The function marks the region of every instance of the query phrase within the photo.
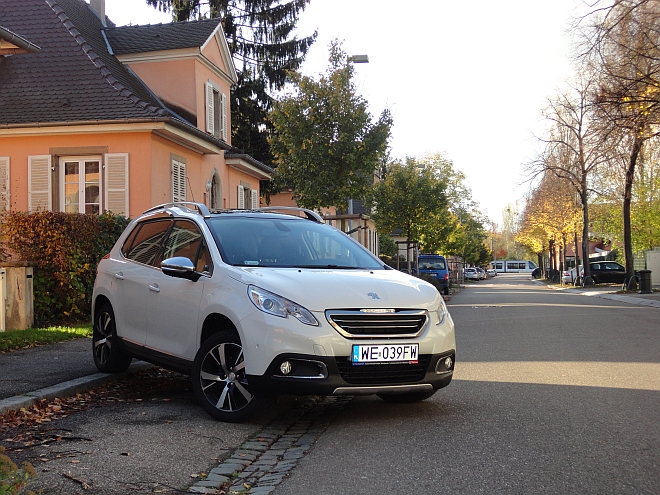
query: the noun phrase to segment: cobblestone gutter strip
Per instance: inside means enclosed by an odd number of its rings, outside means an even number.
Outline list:
[[[196,483],[188,489],[188,493],[217,494],[235,495],[239,494],[256,495],[268,495],[277,487],[296,465],[299,459],[304,456],[341,410],[353,398],[349,396],[315,398],[311,398],[299,408],[287,411],[281,414],[252,438],[241,445],[232,455],[210,471],[207,478]]]

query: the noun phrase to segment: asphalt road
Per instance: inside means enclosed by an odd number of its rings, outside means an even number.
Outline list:
[[[277,495],[383,494],[494,493],[519,494],[660,494],[660,310],[549,290],[521,275],[502,275],[473,285],[453,297],[449,308],[457,327],[457,367],[452,384],[427,401],[413,405],[387,404],[374,397],[358,397],[348,404],[295,469],[273,493]]]
[[[388,404],[374,397],[358,397],[340,404],[328,418],[309,405],[311,398],[284,397],[251,422],[237,425],[213,421],[196,403],[187,377],[151,369],[127,377],[124,385],[109,392],[95,392],[110,400],[94,402],[89,409],[54,421],[2,430],[1,443],[15,461],[31,461],[39,474],[31,489],[51,495],[154,493],[183,493],[231,454],[245,460],[237,449],[276,426],[287,436],[303,435],[303,447],[293,448],[291,461],[281,454],[286,470],[267,477],[272,485],[255,486],[250,493],[266,494],[275,484],[274,495],[375,494],[501,493],[510,494],[660,494],[660,309],[549,290],[521,275],[502,275],[471,285],[450,300],[450,310],[457,327],[458,363],[452,384],[427,401],[411,405]],[[66,376],[63,350],[49,346],[39,357],[52,365],[53,376],[43,378],[45,385]],[[89,339],[65,352],[81,352],[80,366],[89,366]],[[297,411],[312,411],[311,416],[297,416]],[[277,452],[266,452],[263,457],[278,457]],[[19,386],[8,379],[3,387]]]

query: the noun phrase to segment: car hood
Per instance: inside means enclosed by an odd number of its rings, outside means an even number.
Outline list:
[[[418,278],[410,276],[395,270],[346,270],[248,267],[232,267],[229,273],[232,278],[246,284],[251,284],[289,299],[312,311],[323,311],[328,309],[369,308],[393,308],[428,309],[437,307],[440,303],[440,294],[432,285]]]

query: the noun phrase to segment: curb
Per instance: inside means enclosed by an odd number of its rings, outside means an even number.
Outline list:
[[[20,410],[22,408],[26,408],[44,399],[51,400],[58,397],[68,396],[89,390],[94,387],[104,383],[136,372],[153,366],[152,364],[139,361],[132,364],[126,372],[117,374],[98,373],[78,378],[16,396],[0,400],[0,415],[10,411]]]

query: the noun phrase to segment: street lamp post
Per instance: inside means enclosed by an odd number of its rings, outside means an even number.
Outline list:
[[[348,57],[348,61],[354,63],[369,63],[369,59],[367,54],[361,54],[357,55],[353,55]]]

